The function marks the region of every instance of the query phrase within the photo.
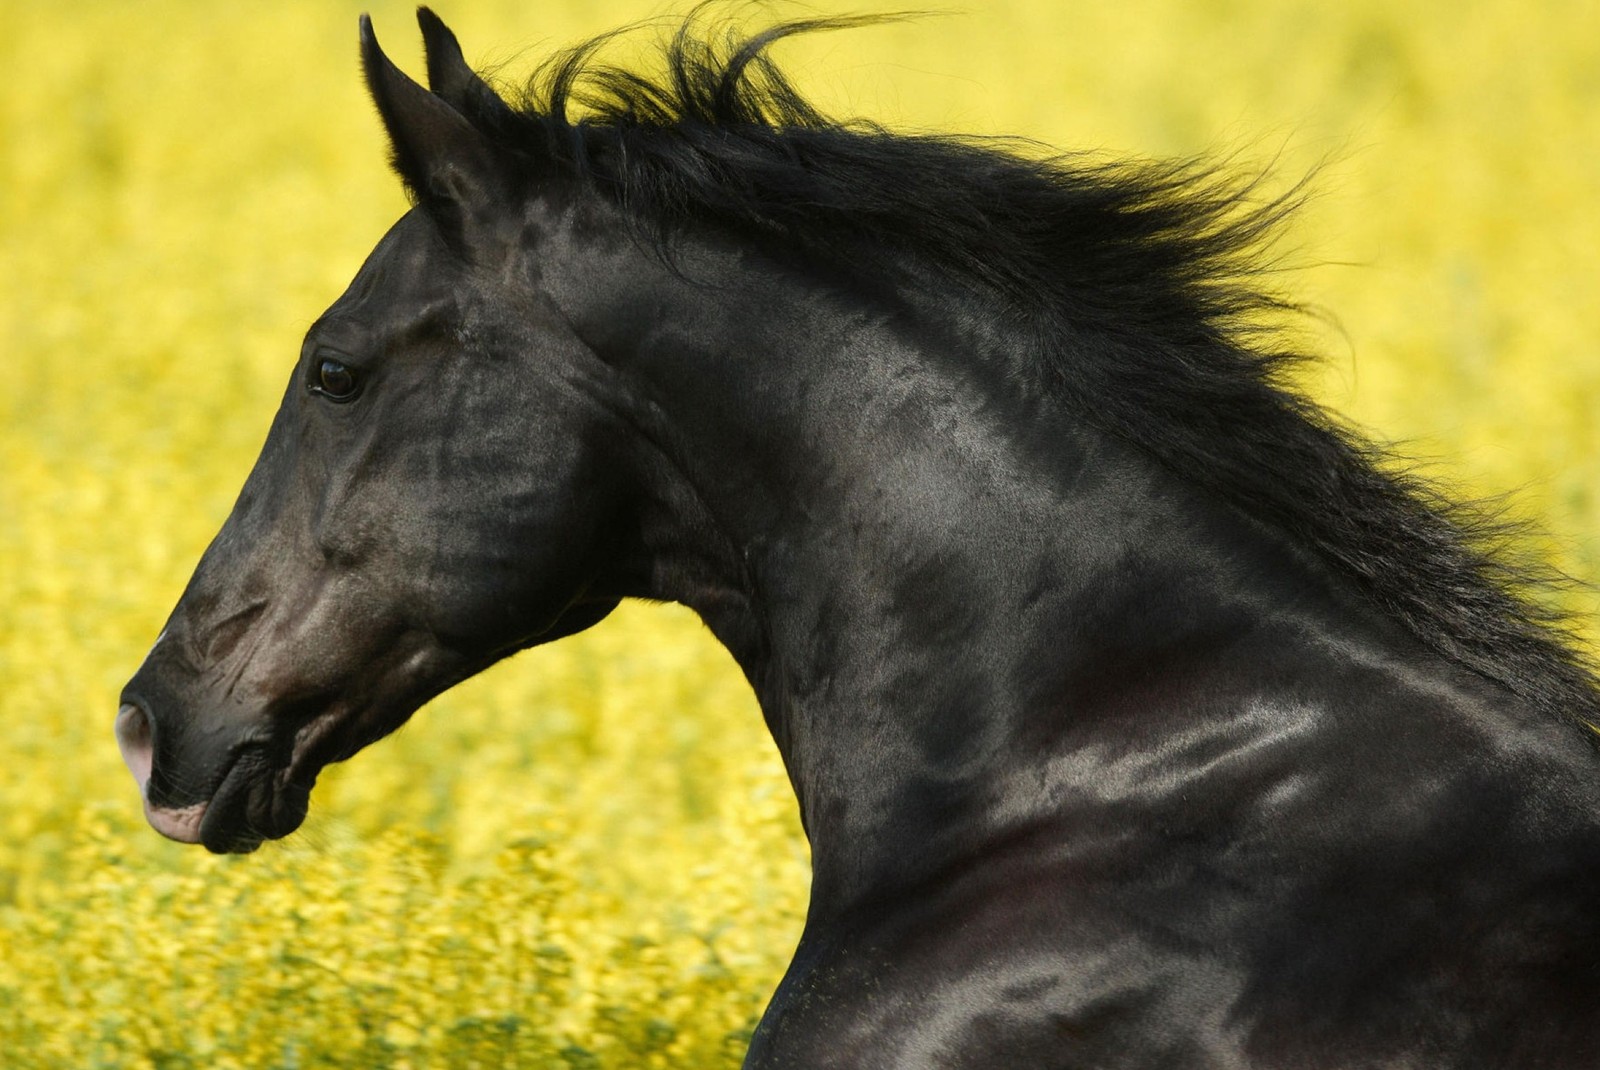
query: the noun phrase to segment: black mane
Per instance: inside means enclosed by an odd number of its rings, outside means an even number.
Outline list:
[[[1600,724],[1600,689],[1588,658],[1547,596],[1550,571],[1506,551],[1509,528],[1488,508],[1454,501],[1291,387],[1287,376],[1298,356],[1266,325],[1290,307],[1263,285],[1266,241],[1297,202],[1298,192],[1263,198],[1259,183],[1202,161],[1107,163],[1070,155],[1042,156],[1027,143],[892,133],[870,122],[829,120],[805,100],[767,55],[770,44],[795,34],[862,25],[872,17],[785,22],[749,36],[695,16],[684,22],[664,48],[665,73],[658,77],[600,63],[596,53],[615,34],[596,38],[545,63],[510,110],[484,95],[469,118],[509,154],[538,170],[552,160],[617,200],[658,233],[706,222],[800,252],[870,281],[927,269],[976,293],[1035,344],[1039,381],[1088,420],[1146,450],[1168,468],[1288,535],[1436,651],[1507,687],[1534,705],[1591,726]]]

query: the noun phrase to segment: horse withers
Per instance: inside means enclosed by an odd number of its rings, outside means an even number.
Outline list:
[[[978,140],[904,135],[824,117],[790,86],[765,49],[783,35],[852,23],[819,19],[721,38],[691,19],[670,43],[664,80],[599,65],[590,46],[557,57],[515,107],[471,71],[450,31],[424,8],[428,90],[393,67],[362,20],[363,68],[414,206],[382,239],[347,291],[309,330],[258,463],[121,704],[116,733],[157,831],[217,851],[247,851],[300,826],[318,771],[393,730],[427,699],[512,653],[595,625],[624,597],[677,601],[695,609],[747,673],[790,774],[813,855],[812,895],[801,944],[752,1041],[749,1067],[1591,1068],[1600,1064],[1600,763],[1590,742],[1600,700],[1590,668],[1482,548],[1488,525],[1405,474],[1282,382],[1286,360],[1255,326],[1277,299],[1251,288],[1253,252],[1287,208],[1200,164],[1116,165],[1020,157]]]

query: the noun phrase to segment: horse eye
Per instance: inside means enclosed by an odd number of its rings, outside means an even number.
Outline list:
[[[317,376],[316,391],[334,401],[348,401],[355,396],[358,384],[355,372],[350,368],[337,360],[323,359],[319,364]]]

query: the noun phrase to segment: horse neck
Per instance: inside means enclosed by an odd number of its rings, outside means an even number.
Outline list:
[[[670,303],[679,316],[659,323],[630,359],[671,462],[656,482],[674,523],[657,523],[650,596],[687,602],[728,646],[752,683],[790,774],[814,853],[813,911],[911,884],[1001,841],[1045,830],[1060,816],[1059,790],[1042,788],[1083,723],[1106,724],[1106,711],[1128,703],[1122,680],[1165,680],[1175,701],[1239,634],[1260,630],[1266,585],[1305,586],[1304,565],[1251,524],[1175,481],[1137,450],[1102,436],[1054,404],[1013,386],[1012,358],[999,335],[965,336],[874,312],[840,295],[770,280],[684,288]]]

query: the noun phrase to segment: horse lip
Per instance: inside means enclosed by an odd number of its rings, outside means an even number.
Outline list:
[[[204,845],[214,853],[246,853],[259,847],[265,837],[245,818],[246,832],[226,829],[230,813],[248,805],[250,792],[262,783],[273,780],[271,772],[247,749],[237,753],[224,771],[209,799],[180,808],[158,807],[144,799],[144,816],[153,829],[165,837],[180,843]]]
[[[253,825],[249,811],[253,793],[262,790],[271,790],[272,773],[263,760],[264,752],[250,747],[238,752],[219,782],[196,825],[197,841],[213,853],[247,853],[258,848],[268,835]]]
[[[208,805],[203,802],[179,809],[169,809],[152,806],[146,798],[144,802],[144,813],[147,821],[153,829],[168,839],[187,844],[198,844],[202,842],[200,830]]]
[[[249,741],[238,747],[207,800],[179,810],[157,810],[146,805],[146,817],[157,831],[180,842],[201,844],[214,854],[254,852],[265,840],[286,837],[303,823],[318,769],[306,769],[309,750],[324,742],[341,721],[338,710],[328,710],[297,731],[287,763],[280,765],[272,760],[275,748],[262,738]]]

